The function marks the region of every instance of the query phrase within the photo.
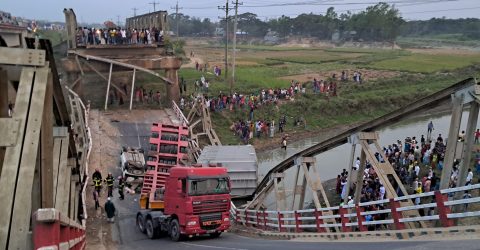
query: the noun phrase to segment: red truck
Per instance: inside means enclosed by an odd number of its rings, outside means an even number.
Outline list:
[[[165,188],[158,189],[153,195],[141,195],[140,202],[141,209],[137,215],[137,225],[141,232],[146,233],[149,238],[153,239],[168,234],[173,241],[178,241],[185,237],[190,237],[208,234],[212,237],[217,237],[230,227],[229,213],[230,209],[230,188],[229,179],[226,168],[172,167],[165,186]]]
[[[231,202],[230,193],[230,181],[226,168],[212,167],[187,167],[181,165],[181,159],[185,156],[187,144],[188,128],[181,126],[175,126],[160,124],[153,124],[150,142],[151,147],[148,155],[147,168],[140,198],[140,210],[137,214],[136,224],[140,231],[152,239],[165,235],[169,235],[173,241],[178,241],[184,238],[208,234],[212,237],[217,237],[231,226],[229,218]]]

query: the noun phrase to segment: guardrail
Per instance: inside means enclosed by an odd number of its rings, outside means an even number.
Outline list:
[[[172,100],[172,107],[174,111],[177,116],[182,122],[183,126],[189,126],[189,122],[185,116],[184,115],[182,111],[175,102],[175,101]]]
[[[34,249],[43,250],[70,249],[84,249],[85,245],[85,227],[52,208],[50,209],[40,209],[35,212],[33,218],[35,225],[33,228],[33,239]]]
[[[405,229],[407,223],[432,222],[432,228],[437,221],[443,227],[449,227],[454,225],[454,219],[480,216],[480,207],[475,211],[468,211],[467,206],[471,204],[480,202],[480,197],[455,199],[456,193],[476,190],[480,191],[480,184],[448,189],[425,193],[350,205],[330,207],[318,209],[310,209],[291,211],[272,211],[237,209],[235,210],[234,221],[247,226],[253,226],[263,230],[285,232],[289,231],[300,232],[328,232],[330,228],[340,228],[341,232],[383,230],[398,230]],[[402,202],[410,199],[421,199],[426,203],[410,206],[402,206]],[[420,216],[409,217],[404,215],[409,211],[420,210],[428,209],[429,211]],[[464,212],[451,212],[457,210],[467,210]],[[451,209],[455,206],[461,206],[456,209]]]

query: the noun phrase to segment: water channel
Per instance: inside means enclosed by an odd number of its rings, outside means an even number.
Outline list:
[[[379,140],[381,147],[390,145],[398,140],[404,141],[406,137],[411,137],[416,136],[419,142],[422,133],[426,138],[427,129],[427,125],[431,120],[434,125],[434,130],[432,134],[432,138],[437,138],[440,133],[445,140],[448,135],[448,131],[450,124],[451,112],[443,112],[431,115],[424,115],[405,119],[394,125],[385,128],[378,131],[380,136]],[[351,144],[347,143],[315,156],[317,169],[322,181],[326,181],[335,178],[344,168],[348,170],[350,154],[352,149]],[[269,170],[285,159],[300,151],[312,146],[320,142],[324,136],[317,136],[290,143],[286,151],[280,148],[256,154],[258,158],[258,178],[260,182]],[[290,190],[293,188],[294,174],[293,168],[286,171],[285,189]],[[464,111],[462,115],[462,122],[460,130],[466,130],[469,111]],[[273,197],[269,196],[266,201],[267,204],[273,204]],[[357,153],[356,157],[359,156],[360,147],[357,145]],[[311,195],[307,191],[306,200],[310,199]]]

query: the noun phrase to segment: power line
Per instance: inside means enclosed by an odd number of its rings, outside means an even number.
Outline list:
[[[175,7],[171,7],[171,9],[175,9],[176,11],[176,16],[175,14],[176,20],[176,27],[177,42],[179,39],[179,9],[183,9],[184,8],[179,8],[178,1],[177,2]]]
[[[154,11],[155,13],[156,11],[156,5],[161,3],[159,2],[154,1],[150,3],[149,4],[153,5]]]

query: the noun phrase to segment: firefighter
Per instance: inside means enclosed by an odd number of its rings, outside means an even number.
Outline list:
[[[108,193],[108,197],[113,197],[112,191],[113,193],[114,177],[112,175],[111,171],[106,178],[105,181],[106,185],[107,183]]]
[[[100,194],[102,186],[102,180],[100,179],[95,178],[94,180],[93,178],[93,185],[95,189],[95,190],[98,194],[99,197],[100,195]]]
[[[120,200],[124,200],[124,192],[125,182],[122,177],[123,176],[119,176],[118,179],[118,191],[120,196]]]
[[[92,178],[93,180],[97,179],[101,180],[103,179],[101,173],[98,168],[96,168],[94,174],[93,172]]]

